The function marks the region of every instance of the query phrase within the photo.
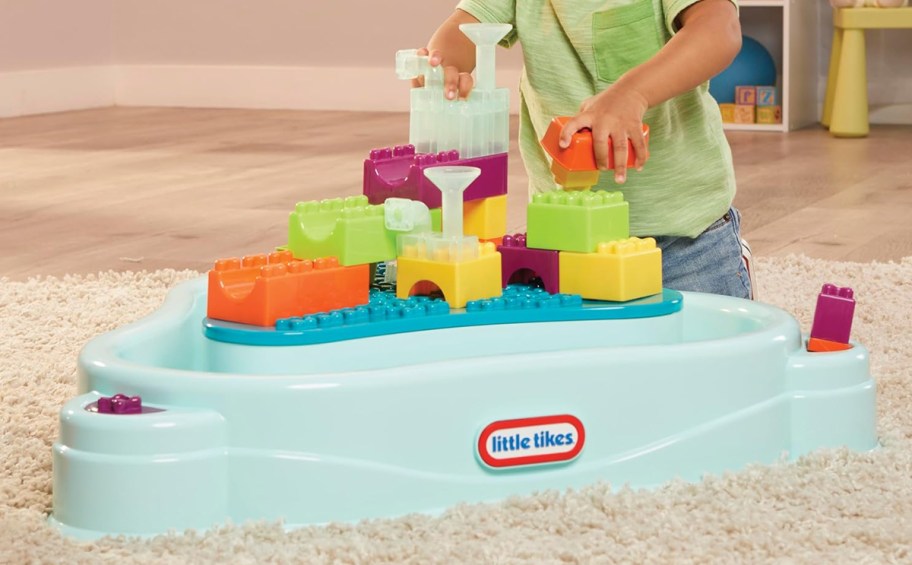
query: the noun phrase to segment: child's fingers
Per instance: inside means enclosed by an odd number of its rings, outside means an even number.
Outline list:
[[[628,151],[628,139],[626,133],[622,132],[617,132],[612,138],[612,146],[614,154],[614,159],[615,183],[622,184],[626,182]]]
[[[458,90],[460,98],[467,98],[469,94],[474,86],[474,80],[471,73],[460,73],[458,80]]]
[[[648,150],[645,141],[645,137],[642,133],[642,127],[635,133],[631,133],[630,140],[634,150],[636,159],[635,162],[635,168],[640,171],[648,158]]]
[[[559,140],[559,148],[566,149],[570,144],[572,136],[581,129],[588,127],[590,127],[590,119],[584,114],[579,114],[571,118],[564,126],[561,132]]]
[[[609,128],[600,127],[597,123],[593,128],[592,134],[593,144],[593,149],[596,165],[599,170],[606,170],[608,166],[609,152],[609,145],[611,141],[611,132]]]
[[[457,98],[459,91],[460,74],[457,68],[452,66],[444,67],[444,94],[447,100],[454,100]]]
[[[429,62],[431,66],[436,66],[442,64],[442,55],[439,50],[436,49],[426,53],[429,58]]]

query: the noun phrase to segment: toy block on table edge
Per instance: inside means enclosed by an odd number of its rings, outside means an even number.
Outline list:
[[[739,104],[735,106],[735,114],[734,123],[743,124],[752,124],[756,123],[756,107],[752,105],[743,105]]]
[[[781,106],[762,106],[756,108],[756,123],[761,124],[781,124],[782,122]]]
[[[421,283],[432,283],[443,293],[444,299],[453,308],[462,308],[470,301],[501,296],[501,257],[493,243],[478,244],[478,257],[465,260],[450,260],[446,257],[429,258],[415,246],[409,245],[404,247],[403,253],[397,260],[397,297],[405,299],[412,294],[417,284],[420,293]]]
[[[345,198],[338,198],[315,201],[299,202],[289,216],[288,239],[287,247],[297,259],[316,259],[322,257],[336,257],[341,265],[346,266],[390,260],[396,257],[396,233],[385,228],[383,205],[370,205],[366,196],[358,195]]]
[[[587,299],[624,302],[656,294],[662,292],[662,270],[661,249],[657,247],[654,239],[633,237],[624,240],[601,243],[595,253],[581,253],[561,252],[559,256],[560,270],[560,288],[562,293],[578,294]]]
[[[772,107],[777,105],[776,86],[756,86],[756,105],[759,107]]]
[[[754,86],[736,86],[735,93],[735,100],[737,105],[745,105],[752,106],[757,104],[757,88]]]
[[[629,238],[629,206],[620,191],[570,191],[557,190],[534,195],[527,209],[527,224],[526,245],[530,248],[587,253],[594,252],[599,243]]]
[[[599,172],[595,159],[592,132],[587,128],[576,132],[571,138],[568,148],[561,148],[559,144],[560,136],[565,124],[571,119],[567,116],[560,116],[553,119],[541,141],[542,146],[552,159],[551,170],[555,177],[556,182],[565,189],[584,189],[592,187],[598,182]],[[627,166],[632,168],[635,164],[636,158],[632,143],[628,139],[628,149]],[[614,169],[615,165],[614,151],[609,139],[608,158],[608,169]],[[644,140],[648,148],[649,132],[649,127],[643,123]]]
[[[260,326],[273,326],[277,319],[367,304],[369,288],[369,264],[364,264],[347,267],[340,266],[336,258],[332,257],[309,260],[295,260],[290,251],[250,256],[241,259],[233,258],[216,261],[214,269],[209,271],[207,314],[209,318]]]
[[[827,282],[822,287],[817,300],[814,317],[810,334],[811,338],[846,344],[849,342],[855,307],[854,291],[849,287],[838,287]]]
[[[536,277],[541,279],[543,287],[548,293],[555,294],[559,293],[560,274],[559,251],[540,249],[534,249],[526,247],[526,234],[521,233],[504,237],[501,245],[496,248],[501,253],[502,269],[502,285],[505,289],[511,283],[528,284]]]
[[[143,412],[141,396],[134,396],[130,397],[123,394],[116,394],[111,397],[102,397],[97,400],[96,405],[96,409],[98,413],[109,414],[140,414]]]
[[[381,148],[372,150],[368,159],[364,160],[363,192],[371,204],[381,204],[389,197],[406,198],[423,202],[431,209],[440,207],[442,202],[440,190],[424,177],[423,172],[425,168],[442,164],[454,166],[471,166],[481,168],[481,175],[463,192],[465,201],[507,194],[507,177],[508,155],[504,153],[464,159],[460,159],[458,151],[453,150],[432,154],[416,154],[414,145],[405,145],[392,148]]]
[[[719,105],[723,123],[735,123],[735,104],[721,103]]]
[[[811,337],[807,343],[807,351],[812,352],[833,352],[849,350],[853,347],[851,344],[821,339]]]

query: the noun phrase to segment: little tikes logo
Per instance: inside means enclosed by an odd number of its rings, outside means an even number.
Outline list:
[[[502,468],[563,462],[573,460],[581,451],[585,441],[585,431],[580,419],[570,415],[569,414],[496,421],[485,427],[478,438],[477,449],[480,460],[489,467]]]

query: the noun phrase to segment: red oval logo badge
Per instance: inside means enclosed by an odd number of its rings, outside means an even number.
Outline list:
[[[485,427],[478,438],[477,447],[479,457],[488,467],[499,468],[566,462],[574,459],[581,451],[585,441],[585,431],[582,422],[572,415],[547,416],[497,421]]]

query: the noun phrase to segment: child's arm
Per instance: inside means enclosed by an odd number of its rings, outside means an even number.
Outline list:
[[[611,137],[615,159],[615,181],[622,184],[626,179],[627,141],[629,137],[636,154],[636,168],[641,169],[648,156],[641,131],[643,115],[647,109],[696,87],[725,69],[739,52],[741,45],[741,31],[736,8],[730,0],[701,0],[684,9],[678,18],[680,29],[664,47],[650,60],[624,74],[618,81],[599,94],[585,101],[581,106],[580,113],[569,120],[562,131],[561,146],[568,147],[572,134],[583,128],[592,129],[597,164],[603,169],[607,167],[608,138]]]
[[[476,18],[464,11],[457,9],[448,19],[444,21],[431,38],[426,49],[419,50],[419,55],[430,55],[430,62],[431,66],[444,65],[444,95],[449,99],[468,96],[474,84],[471,74],[475,66],[475,44],[458,28],[463,23],[479,23]],[[421,86],[419,81],[415,86]]]

